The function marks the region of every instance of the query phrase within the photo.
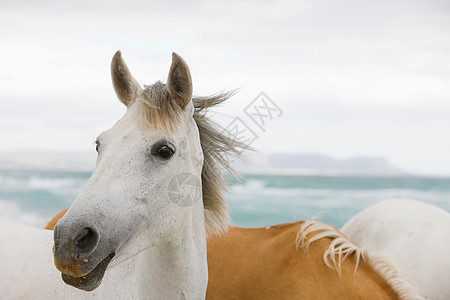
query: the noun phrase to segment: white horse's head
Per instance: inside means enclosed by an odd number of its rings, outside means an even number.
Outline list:
[[[65,282],[83,290],[92,290],[99,286],[108,265],[115,256],[125,259],[135,255],[145,249],[168,241],[179,231],[188,212],[197,211],[193,215],[204,228],[204,217],[201,185],[203,156],[198,127],[194,118],[195,109],[192,99],[192,83],[189,68],[180,56],[173,54],[167,84],[158,82],[142,89],[130,73],[119,52],[113,57],[111,68],[113,85],[118,98],[127,106],[127,112],[112,128],[99,135],[96,142],[98,154],[96,167],[91,177],[79,194],[66,215],[58,223],[54,231],[54,261]]]

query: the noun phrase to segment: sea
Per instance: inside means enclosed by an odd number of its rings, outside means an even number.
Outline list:
[[[362,209],[382,200],[397,198],[415,199],[429,203],[450,211],[450,178],[441,178],[410,176],[402,177],[310,176],[244,174],[240,181],[232,177],[227,177],[230,187],[226,197],[230,207],[233,225],[243,227],[260,227],[282,223],[308,219],[313,217],[339,228],[350,218]],[[0,217],[35,227],[42,227],[60,210],[69,207],[90,176],[90,172],[0,170]]]

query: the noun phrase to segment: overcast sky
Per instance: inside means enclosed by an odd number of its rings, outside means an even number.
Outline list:
[[[2,1],[0,6],[0,151],[27,149],[61,151],[94,151],[93,141],[100,132],[112,126],[125,112],[125,107],[116,99],[110,82],[109,65],[114,52],[120,49],[135,78],[143,85],[166,79],[173,50],[183,56],[191,68],[195,94],[202,95],[239,87],[241,91],[231,102],[218,109],[217,120],[225,126],[239,115],[259,136],[252,145],[260,151],[271,153],[321,153],[343,158],[362,155],[384,157],[405,170],[425,174],[450,175],[450,2],[446,1],[163,1],[69,1]],[[280,117],[268,122],[264,133],[242,111],[262,90],[284,111]]]

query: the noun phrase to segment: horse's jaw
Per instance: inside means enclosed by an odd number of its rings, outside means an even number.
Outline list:
[[[112,259],[115,255],[115,253],[112,253],[104,259],[92,270],[88,273],[83,276],[79,277],[73,276],[67,274],[61,273],[62,280],[67,284],[84,291],[92,291],[98,287],[99,287],[101,283],[107,268]]]

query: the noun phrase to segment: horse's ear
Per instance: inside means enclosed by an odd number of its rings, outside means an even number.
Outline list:
[[[184,60],[176,53],[172,53],[172,62],[169,73],[167,82],[168,90],[170,96],[182,109],[186,108],[190,101],[192,96],[192,81],[190,72],[189,68]]]
[[[122,58],[121,52],[117,51],[114,56],[111,63],[111,73],[113,85],[116,94],[120,101],[128,107],[133,103],[137,96],[137,92],[140,90],[140,86],[131,74],[127,66]]]

